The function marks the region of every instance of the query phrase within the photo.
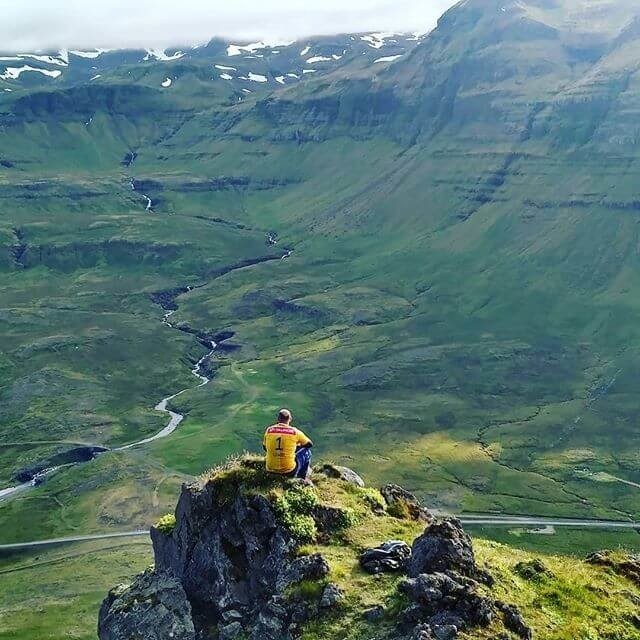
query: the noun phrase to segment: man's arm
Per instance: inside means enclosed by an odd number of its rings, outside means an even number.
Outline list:
[[[313,447],[313,443],[311,439],[306,436],[299,428],[297,431],[297,448],[309,448]]]

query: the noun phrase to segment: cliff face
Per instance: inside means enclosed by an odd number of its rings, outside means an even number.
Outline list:
[[[199,483],[183,487],[174,517],[168,516],[152,529],[155,568],[137,577],[131,586],[114,588],[101,607],[99,623],[100,640],[171,639],[176,640],[249,638],[253,640],[287,640],[304,636],[310,628],[317,634],[305,637],[334,637],[331,628],[354,602],[344,586],[332,581],[346,571],[358,576],[363,592],[370,581],[374,593],[383,582],[389,591],[384,601],[358,611],[359,620],[391,640],[442,640],[476,628],[509,629],[524,639],[532,636],[518,609],[498,601],[492,594],[493,577],[476,563],[472,542],[455,519],[436,520],[419,506],[414,497],[399,487],[386,486],[381,493],[362,487],[360,478],[346,469],[331,467],[317,476],[315,489],[265,474],[262,460],[244,459],[221,468]],[[404,541],[379,539],[380,545],[367,549],[357,542],[357,531],[368,524],[370,533],[393,531],[404,535],[423,531],[410,548]],[[336,555],[351,553],[350,567],[342,566]]]

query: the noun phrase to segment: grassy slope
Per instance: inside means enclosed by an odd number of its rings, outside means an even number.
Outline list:
[[[96,638],[97,610],[107,590],[114,585],[128,580],[130,576],[145,569],[152,561],[153,556],[148,541],[122,542],[112,542],[105,543],[83,543],[30,553],[22,553],[0,559],[0,574],[4,583],[0,600],[0,637],[4,640],[30,640],[37,637],[43,640],[59,640],[63,638],[73,638],[79,640],[88,640]],[[39,586],[34,592],[34,584]]]

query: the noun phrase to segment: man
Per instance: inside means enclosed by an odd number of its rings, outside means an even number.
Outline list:
[[[292,415],[288,409],[281,409],[278,414],[278,422],[266,429],[263,440],[263,447],[266,452],[266,471],[289,477],[307,479],[310,471],[312,441],[300,430],[291,425]]]

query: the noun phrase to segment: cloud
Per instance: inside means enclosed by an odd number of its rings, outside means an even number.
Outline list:
[[[173,45],[203,43],[216,36],[245,40],[265,38],[295,39],[312,35],[366,31],[428,31],[434,26],[437,18],[455,0],[319,0],[315,3],[296,0],[72,0],[53,2],[49,0],[3,0],[0,27],[0,49],[9,52],[29,51],[64,48],[115,47],[167,47]]]

